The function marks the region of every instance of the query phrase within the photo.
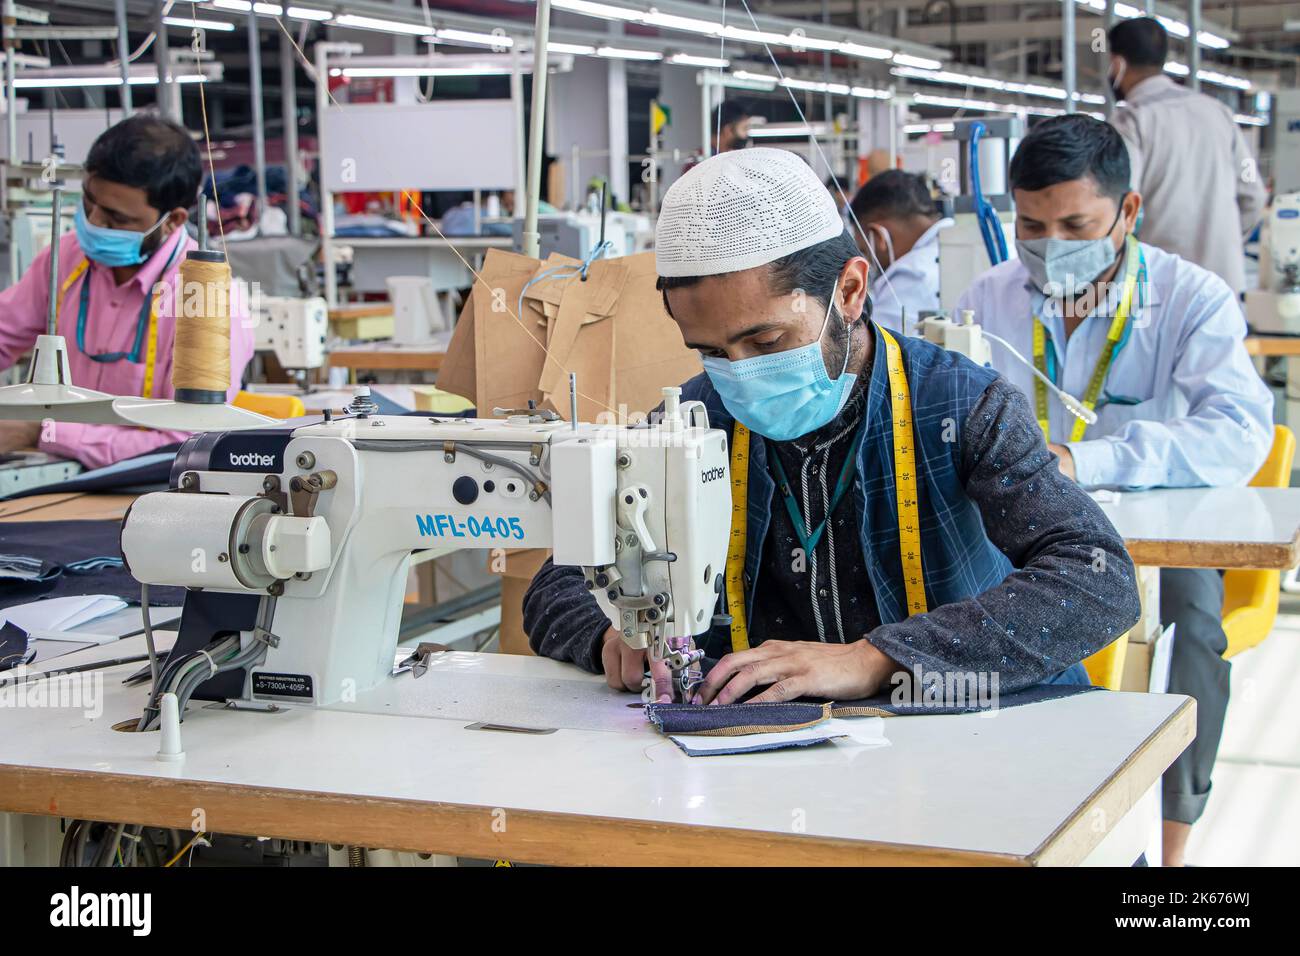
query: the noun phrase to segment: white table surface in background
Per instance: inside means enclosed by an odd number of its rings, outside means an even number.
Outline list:
[[[530,831],[520,814],[560,814],[548,826],[579,818],[611,827],[653,823],[655,838],[681,848],[697,826],[764,834],[790,858],[790,835],[855,853],[859,841],[1003,856],[1002,862],[1027,861],[1069,828],[1079,858],[1099,839],[1081,817],[1098,793],[1123,794],[1117,818],[1152,784],[1173,756],[1154,767],[1140,755],[1169,744],[1175,727],[1188,734],[1190,701],[1179,696],[1097,693],[984,715],[893,718],[884,725],[892,746],[875,750],[835,743],[796,751],[690,758],[648,725],[630,695],[610,691],[601,679],[549,660],[488,654],[450,653],[437,656],[425,677],[398,676],[355,703],[319,709],[290,707],[272,714],[192,706],[183,725],[184,762],[172,765],[155,760],[156,735],[114,732],[112,724],[138,715],[145,691],[119,686],[128,666],[105,672],[103,714],[92,720],[80,712],[0,708],[0,809],[50,813],[61,787],[24,771],[38,767],[139,779],[139,791],[122,798],[136,813],[165,781],[403,801],[429,806],[425,820],[451,809],[513,814],[514,828],[490,836],[487,815],[465,855],[517,854],[513,858],[618,863],[596,833],[589,847],[554,853],[511,843]],[[554,733],[530,734],[466,729],[475,721],[557,728]],[[236,825],[228,831],[297,837]],[[284,819],[307,828],[302,809]],[[644,837],[633,848],[663,853]],[[82,794],[113,791],[91,781]],[[383,807],[363,807],[365,819],[373,819]]]
[[[1300,488],[1271,488],[1224,487],[1168,489],[1121,493],[1118,502],[1099,505],[1124,539],[1136,563],[1147,565],[1226,568],[1290,568],[1300,560]]]

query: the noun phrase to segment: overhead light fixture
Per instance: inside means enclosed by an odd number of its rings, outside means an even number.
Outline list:
[[[859,86],[855,86],[850,89],[851,96],[863,98],[888,99],[893,96],[892,91]]]
[[[719,22],[662,13],[654,7],[650,7],[647,13],[636,16],[639,22],[652,26],[710,35],[717,35],[721,28]]]
[[[1202,69],[1198,71],[1198,78],[1205,82],[1246,91],[1252,89],[1252,84],[1250,80],[1244,77],[1212,70]],[[1185,77],[1191,73],[1188,65],[1179,61],[1169,60],[1164,67],[1164,71],[1173,75]]]
[[[211,0],[211,6],[215,8],[247,13],[252,12],[268,16],[279,16],[283,13],[283,9],[280,5],[260,2],[248,2],[248,0]]]
[[[235,25],[227,21],[196,19],[169,16],[162,19],[165,25],[191,29],[213,30],[223,32],[231,32],[235,30]]]
[[[787,77],[780,82],[783,87],[807,91],[829,93],[841,95],[849,95],[850,87],[846,84],[804,80],[791,77]]]
[[[631,21],[639,21],[642,17],[642,12],[588,0],[552,0],[551,6],[555,9],[559,9],[594,17],[605,19]]]
[[[788,138],[818,136],[823,136],[833,131],[830,123],[815,123],[811,124],[799,123],[777,123],[750,127],[749,134],[751,138]]]
[[[1238,113],[1234,115],[1234,119],[1238,125],[1243,125],[1263,127],[1268,125],[1269,121],[1268,117],[1263,117]]]
[[[660,52],[603,46],[596,49],[597,56],[609,58],[642,61],[657,61],[664,58]]]
[[[503,34],[487,33],[454,29],[438,29],[435,34],[437,39],[449,41],[509,48],[514,45],[514,39]]]
[[[1155,18],[1170,33],[1179,38],[1186,39],[1190,36],[1190,29],[1187,22],[1156,13]],[[1197,36],[1199,45],[1217,49],[1227,49],[1231,44],[1227,39],[1212,32],[1201,30]],[[1145,11],[1130,4],[1120,2],[1114,4],[1111,11],[1115,16],[1125,20],[1147,16]],[[1086,7],[1099,14],[1105,15],[1108,6],[1106,0],[1073,0],[1080,6]]]
[[[892,61],[902,66],[908,66],[923,69],[939,69],[942,65],[941,61],[929,58],[921,57],[899,52],[893,54]]]
[[[576,44],[549,42],[547,48],[549,52],[574,55],[595,55],[597,49],[593,46]]]
[[[937,123],[929,123],[907,124],[903,126],[903,133],[908,134],[947,133],[955,131],[955,123],[935,122]]]
[[[333,23],[337,26],[408,35],[425,36],[433,36],[436,32],[432,27],[351,14],[342,14],[335,17]]]
[[[677,53],[668,57],[667,62],[672,64],[697,67],[724,69],[730,65],[730,60],[723,58],[708,57],[682,53]]]
[[[837,46],[838,51],[846,55],[879,60],[888,60],[894,55],[892,50],[884,48],[850,42],[843,42]]]
[[[321,22],[331,19],[335,15],[330,11],[304,7],[290,6],[285,9],[285,14],[292,19]]]
[[[346,67],[330,69],[330,75],[348,78],[408,77],[441,76],[484,76],[507,75],[513,73],[509,67],[481,64],[459,67],[435,66]]]
[[[15,89],[42,89],[80,87],[106,87],[121,86],[121,75],[86,75],[28,76],[19,75],[14,82]],[[171,81],[178,84],[201,83],[208,82],[208,77],[198,74],[182,74],[171,77]],[[141,86],[156,85],[158,81],[157,75],[142,75],[131,75],[128,82],[132,86]]]

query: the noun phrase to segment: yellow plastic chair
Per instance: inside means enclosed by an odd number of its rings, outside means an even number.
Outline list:
[[[1129,640],[1127,631],[1109,645],[1084,660],[1083,663],[1092,684],[1111,690],[1119,690],[1121,686]]]
[[[307,413],[302,400],[296,396],[256,393],[241,391],[236,394],[233,404],[237,407],[278,419],[287,419],[301,417]]]
[[[1225,594],[1222,625],[1229,643],[1223,657],[1228,659],[1261,643],[1272,630],[1279,607],[1281,570],[1227,570],[1224,575]],[[1268,458],[1249,484],[1253,487],[1289,487],[1297,440],[1289,428],[1279,425],[1274,428],[1274,440]]]

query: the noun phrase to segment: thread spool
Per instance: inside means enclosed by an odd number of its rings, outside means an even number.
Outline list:
[[[224,254],[216,251],[199,249],[190,252],[180,266],[181,285],[177,295],[176,326],[173,350],[172,383],[177,401],[198,404],[224,404],[230,384],[230,309],[231,271]]]

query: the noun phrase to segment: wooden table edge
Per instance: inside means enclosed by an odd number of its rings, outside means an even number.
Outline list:
[[[1135,565],[1151,567],[1168,567],[1257,570],[1288,570],[1300,563],[1300,528],[1289,544],[1248,544],[1229,542],[1199,542],[1195,544],[1176,540],[1143,538],[1125,541],[1125,547]]]
[[[1029,861],[1036,866],[1075,866],[1082,862],[1101,840],[1135,805],[1195,737],[1196,700],[1187,697],[1161,724],[1133,754],[1102,783],[1087,800],[1030,855]],[[1170,757],[1170,749],[1178,747]]]
[[[1030,859],[1009,854],[718,827],[675,824],[555,812],[499,808],[97,772],[0,764],[0,811],[190,829],[201,811],[205,829],[215,832],[557,865],[735,865],[1025,866]]]

